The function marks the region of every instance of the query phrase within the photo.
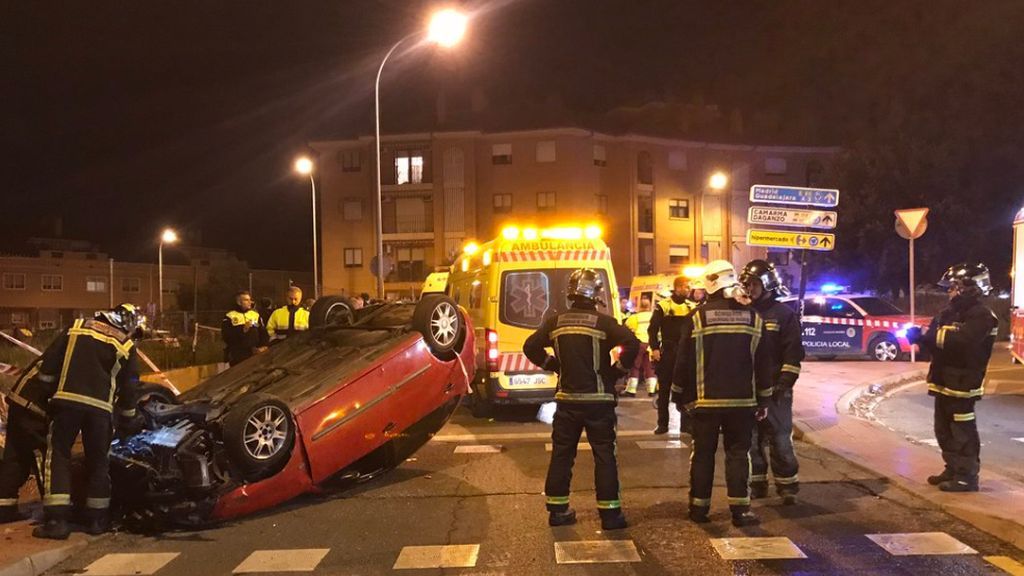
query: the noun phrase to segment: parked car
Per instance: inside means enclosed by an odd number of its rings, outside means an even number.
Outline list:
[[[162,388],[151,387],[139,405],[146,421],[145,430],[113,445],[111,472],[117,506],[124,512],[126,522],[150,529],[168,524],[201,525],[252,513],[322,488],[327,482],[338,479],[367,479],[398,465],[443,426],[466,393],[475,369],[473,333],[464,311],[445,295],[428,295],[417,303],[383,303],[356,310],[344,297],[322,297],[311,309],[311,330],[291,337],[175,398]]]
[[[858,294],[809,294],[804,299],[803,334],[802,341],[807,355],[822,358],[867,356],[878,361],[894,361],[910,354],[911,346],[906,339],[906,329],[911,326],[910,316],[895,306],[877,296]],[[800,303],[795,295],[780,300],[797,311]],[[913,323],[924,328],[931,322],[931,317],[916,316]]]

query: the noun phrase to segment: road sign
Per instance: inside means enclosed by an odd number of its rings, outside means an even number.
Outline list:
[[[753,185],[750,189],[750,201],[754,202],[810,206],[832,208],[838,206],[839,198],[839,190],[833,189],[823,189],[783,186]]]
[[[911,240],[921,237],[927,228],[927,220],[928,208],[917,208],[913,209],[895,210],[896,220],[895,226],[898,234],[905,239]]]
[[[835,229],[837,221],[837,213],[833,211],[820,211],[760,206],[751,206],[748,211],[748,222],[752,224],[771,225],[790,227],[805,227],[821,229]]]
[[[758,246],[801,249],[820,251],[833,251],[835,244],[835,235],[830,233],[806,232],[795,232],[775,230],[748,229],[745,243],[752,246]]]

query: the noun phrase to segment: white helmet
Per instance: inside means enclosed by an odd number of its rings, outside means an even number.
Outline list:
[[[723,289],[732,288],[739,285],[735,268],[731,263],[725,260],[716,260],[707,264],[704,270],[703,280],[704,287],[708,294],[713,294],[718,292]]]

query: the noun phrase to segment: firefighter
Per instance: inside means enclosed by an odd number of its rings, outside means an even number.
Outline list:
[[[715,456],[721,431],[725,452],[725,472],[732,523],[738,527],[755,525],[760,521],[750,510],[749,476],[751,439],[756,419],[764,419],[772,392],[772,367],[766,343],[768,333],[762,318],[751,306],[742,304],[743,290],[738,284],[733,266],[728,261],[718,260],[708,264],[704,272],[708,301],[682,323],[673,378],[673,400],[680,409],[691,413],[693,430],[693,449],[691,457],[689,518],[696,523],[708,522],[714,476]]]
[[[793,387],[800,373],[802,360],[805,355],[801,339],[802,332],[798,315],[789,307],[777,300],[778,296],[787,296],[788,292],[773,264],[756,258],[747,264],[740,275],[740,280],[750,297],[754,308],[762,317],[769,335],[768,354],[771,360],[774,376],[774,390],[768,415],[755,426],[752,443],[751,497],[756,499],[766,497],[768,492],[768,454],[777,492],[785,505],[796,504],[796,495],[799,491],[798,466],[792,440]]]
[[[292,286],[287,290],[286,305],[274,310],[266,324],[268,336],[271,341],[282,340],[295,333],[309,329],[309,311],[302,306],[302,290],[296,286]]]
[[[603,302],[604,283],[594,269],[584,268],[572,272],[568,281],[567,296],[571,306],[568,311],[550,316],[524,343],[523,350],[529,360],[545,370],[559,373],[555,398],[557,406],[552,427],[552,453],[545,486],[550,526],[570,525],[576,522],[576,513],[569,505],[570,480],[581,433],[585,430],[594,456],[597,505],[603,530],[623,529],[627,524],[621,506],[616,455],[616,402],[618,390],[614,384],[632,365],[639,351],[640,341],[625,327],[617,323],[613,317],[597,311],[597,305]],[[621,345],[620,361],[613,367],[610,356],[611,349]],[[554,348],[555,356],[550,356],[546,350]]]
[[[641,379],[642,378],[650,396],[654,396],[657,388],[657,381],[648,350],[648,330],[652,314],[650,297],[642,296],[640,300],[639,311],[631,315],[625,320],[624,325],[632,331],[640,342],[640,351],[627,380],[624,396],[635,396]]]
[[[980,469],[980,441],[976,421],[975,404],[983,395],[983,383],[998,327],[998,320],[994,313],[982,303],[982,297],[988,295],[992,288],[987,267],[980,263],[967,263],[951,266],[938,283],[948,291],[949,306],[936,316],[924,335],[917,326],[908,330],[907,339],[929,351],[932,357],[928,375],[929,394],[935,397],[934,427],[945,465],[944,471],[927,479],[929,483],[946,492],[973,492],[979,490],[978,477]]]
[[[247,359],[255,354],[265,351],[269,343],[269,336],[265,325],[260,316],[253,308],[253,300],[250,292],[243,290],[236,294],[236,308],[227,312],[222,322],[222,338],[225,343],[225,358],[229,365],[233,366]]]
[[[42,493],[42,463],[46,448],[46,411],[47,403],[52,392],[49,384],[38,379],[38,360],[16,380],[13,388],[5,393],[9,409],[6,440],[0,467],[0,524],[26,519],[17,510],[19,490],[31,474],[35,477]]]
[[[112,440],[115,413],[120,432],[134,427],[137,420],[135,409],[138,385],[138,362],[134,339],[140,336],[146,319],[134,305],[123,304],[113,309],[97,313],[94,319],[79,319],[45,351],[37,378],[52,385],[54,392],[49,403],[50,418],[44,467],[44,523],[32,533],[38,538],[65,539],[69,536],[68,520],[71,506],[71,479],[70,462],[72,446],[81,433],[87,475],[86,500],[87,534],[100,534],[109,530],[109,507],[111,492],[108,455]]]
[[[651,357],[654,363],[658,382],[658,395],[656,401],[658,415],[657,426],[653,434],[663,434],[668,433],[670,400],[670,391],[672,385],[676,351],[681,327],[696,306],[688,297],[690,290],[688,277],[679,276],[674,279],[671,296],[659,300],[652,314],[648,330],[648,339]],[[685,427],[681,418],[681,427]]]

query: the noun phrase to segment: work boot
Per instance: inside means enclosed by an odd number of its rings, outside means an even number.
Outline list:
[[[645,380],[648,390],[648,396],[651,397],[655,396],[657,392],[657,378],[648,378]]]
[[[953,480],[954,477],[952,471],[947,467],[941,474],[929,476],[927,479],[927,481],[930,485],[937,486],[946,481]]]
[[[760,521],[759,518],[753,513],[749,511],[732,514],[732,524],[736,527],[746,527],[759,525]]]
[[[20,513],[16,505],[0,506],[0,524],[16,522],[27,519],[27,516]]]
[[[750,491],[751,499],[762,499],[768,497],[768,484],[765,482],[750,483]]]
[[[571,507],[565,511],[561,512],[557,512],[551,511],[549,514],[549,526],[553,527],[560,526],[571,525],[576,523],[576,513]]]
[[[938,486],[941,492],[975,492],[979,491],[979,486],[977,477],[972,478],[953,479],[942,482]]]
[[[790,492],[781,492],[780,494],[782,501],[783,505],[789,506],[796,505],[798,502],[796,493]]]
[[[652,433],[656,435],[661,435],[669,433],[668,432],[668,426],[658,425],[656,429]]]
[[[109,532],[111,529],[111,524],[109,515],[106,511],[100,512],[92,511],[89,515],[89,519],[85,529],[85,533],[92,535],[100,535]]]
[[[51,519],[45,520],[44,524],[34,529],[33,534],[34,537],[43,539],[66,540],[70,534],[70,527],[65,519]]]
[[[620,508],[615,510],[600,510],[602,529],[606,531],[623,529],[628,526],[626,519]]]
[[[709,510],[702,508],[698,508],[690,507],[688,517],[691,522],[699,524],[709,523],[710,519],[708,515]]]

